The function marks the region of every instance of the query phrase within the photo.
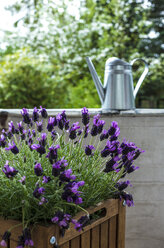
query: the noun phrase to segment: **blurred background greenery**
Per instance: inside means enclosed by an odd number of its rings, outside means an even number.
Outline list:
[[[137,96],[136,103],[136,107],[160,108],[164,108],[164,75],[163,71],[164,63],[164,0],[157,0],[68,0],[53,1],[51,0],[15,0],[12,5],[6,7],[14,15],[21,13],[20,17],[13,24],[15,28],[14,31],[6,31],[3,41],[5,45],[0,51],[0,108],[19,108],[26,107],[31,108],[42,105],[47,108],[80,108],[84,106],[94,108],[101,106],[97,92],[86,64],[85,56],[90,56],[102,81],[103,81],[105,62],[110,56],[118,57],[128,62],[135,58],[139,57],[145,59],[149,64],[149,74],[144,81]],[[134,84],[136,84],[139,77],[143,70],[144,65],[136,63],[133,69],[133,74]],[[76,3],[78,3],[76,8],[74,7]]]

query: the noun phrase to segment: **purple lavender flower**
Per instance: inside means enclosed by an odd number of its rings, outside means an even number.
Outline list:
[[[18,237],[18,243],[16,248],[24,248],[26,246],[31,246],[29,247],[34,246],[34,244],[31,238],[31,233],[29,228],[27,227],[22,231],[22,235]]]
[[[13,135],[15,132],[15,127],[13,123],[13,121],[11,121],[8,123],[9,127],[9,133],[10,131]]]
[[[43,176],[42,181],[42,183],[47,183],[52,180],[51,179],[49,176]]]
[[[7,137],[7,133],[3,128],[1,133],[3,133],[1,134],[5,136],[3,137]]]
[[[52,164],[54,160],[56,161],[58,156],[57,151],[60,147],[59,145],[53,146],[53,145],[47,149],[49,149],[48,155],[47,153],[46,157],[50,159],[49,160]]]
[[[101,155],[102,157],[106,157],[111,154],[115,153],[119,153],[117,154],[121,153],[122,149],[119,148],[119,143],[120,145],[119,141],[110,141],[108,140],[104,149],[104,150],[101,151]]]
[[[56,140],[55,139],[57,135],[57,133],[54,129],[51,133],[51,136],[52,140]]]
[[[23,130],[20,136],[21,138],[21,140],[25,140],[27,131],[23,129]]]
[[[18,148],[14,142],[13,140],[11,145],[11,143],[8,143],[8,147],[5,148],[5,150],[9,150],[14,154],[15,154],[19,153],[19,149]]]
[[[57,124],[59,129],[63,130],[65,122],[65,120],[61,114],[58,114],[56,117]]]
[[[41,196],[45,193],[45,189],[42,187],[38,188],[40,187],[38,185],[34,191],[33,190],[33,195],[35,198],[39,198]]]
[[[37,127],[37,131],[40,132],[43,130],[43,121],[39,121],[41,122],[36,122]]]
[[[22,185],[25,185],[26,176],[24,176],[18,181],[22,183]]]
[[[118,129],[120,128],[116,129],[115,134],[110,137],[110,141],[112,141],[117,140],[119,135],[120,135],[120,129]]]
[[[7,231],[3,234],[2,238],[2,242],[1,240],[0,244],[2,247],[7,247],[8,246],[8,242],[10,239],[11,233],[8,231]]]
[[[76,176],[74,175],[72,175],[72,169],[67,169],[69,170],[65,170],[65,171],[61,173],[59,178],[61,182],[69,182],[71,180],[75,180],[76,178]]]
[[[45,147],[39,144],[33,144],[32,146],[31,144],[31,149],[34,150],[35,150],[41,155],[45,153],[46,153]]]
[[[129,186],[133,186],[131,185],[129,180],[126,181],[122,182],[120,182],[116,183],[115,187],[120,191],[122,191],[128,187]]]
[[[103,141],[104,139],[108,139],[109,135],[107,130],[104,129],[101,134],[100,137],[100,141]]]
[[[61,163],[62,162],[58,161],[52,165],[52,175],[55,177],[59,176],[61,171]]]
[[[77,221],[73,221],[73,224],[75,224],[75,229],[80,232],[82,230],[83,230],[84,227],[88,224],[89,224],[89,222],[90,220],[88,215],[84,215],[86,216],[81,216],[79,220]]]
[[[62,120],[65,121],[66,121],[67,117],[65,112],[67,111],[63,110],[61,114]]]
[[[64,157],[62,157],[61,160],[59,160],[61,164],[60,167],[61,167],[61,171],[64,171],[66,167],[68,164],[67,160],[64,159]]]
[[[65,120],[64,126],[66,131],[67,130],[69,129],[69,124],[70,120]]]
[[[112,158],[112,159],[106,162],[106,169],[105,167],[104,172],[108,173],[109,172],[116,170],[116,168],[118,165],[116,161]]]
[[[69,130],[69,138],[72,140],[76,138],[77,132],[76,130],[80,128],[79,123],[80,122],[76,122],[75,124],[74,122]]]
[[[46,133],[42,133],[41,136],[41,138],[38,138],[39,142],[40,145],[45,146],[46,145],[47,135]]]
[[[42,106],[40,106],[40,111],[41,115],[43,118],[47,118],[48,116],[48,114],[45,108],[42,108]]]
[[[34,128],[32,131],[32,134],[35,138],[36,136],[36,132]]]
[[[67,214],[62,213],[64,212],[58,211],[57,211],[54,216],[51,220],[54,224],[55,223],[61,227],[59,228],[63,228],[64,230],[69,228],[69,224],[71,220],[71,215]]]
[[[39,119],[39,112],[38,114],[39,111],[36,106],[35,108],[34,106],[32,118],[34,122],[38,121]]]
[[[122,199],[124,199],[127,206],[129,207],[134,206],[133,198],[132,195],[123,191],[122,193],[121,191],[121,195],[120,195]]]
[[[23,127],[22,121],[21,120],[18,124],[17,122],[18,129],[20,133],[22,133],[24,128]]]
[[[6,137],[9,139],[11,139],[12,135],[13,136],[12,132],[8,130],[6,133]]]
[[[103,130],[103,126],[105,125],[105,121],[103,120],[98,120],[97,125],[97,133],[100,134],[101,134],[101,133]]]
[[[25,244],[25,240],[24,235],[22,235],[18,237],[18,243],[16,248],[24,248]]]
[[[33,141],[32,136],[30,136],[27,143],[31,150],[33,150],[31,147],[31,146],[33,143]]]
[[[89,128],[89,124],[87,124],[84,129],[84,138],[88,138],[87,137],[90,131]]]
[[[98,133],[98,129],[97,125],[93,125],[91,129],[91,134],[92,136],[96,136]]]
[[[60,175],[60,173],[64,171],[66,166],[68,165],[67,160],[64,159],[64,156],[63,158],[52,165],[52,175],[56,177]]]
[[[89,110],[85,107],[84,107],[81,112],[82,112],[82,123],[86,126],[88,124],[89,124],[90,117],[88,111]]]
[[[34,171],[37,176],[41,176],[43,173],[43,169],[40,163],[36,163],[34,167]]]
[[[92,152],[92,150],[95,150],[95,147],[91,145],[87,145],[89,146],[86,146],[85,150],[85,154],[88,156],[93,155]]]
[[[28,129],[27,135],[29,138],[32,134],[31,133],[31,129]]]
[[[126,155],[130,152],[135,151],[133,150],[137,149],[137,147],[134,143],[130,142],[130,143],[124,139],[121,145],[120,146],[122,149],[122,154]]]
[[[5,147],[6,145],[6,139],[4,135],[2,133],[0,136],[0,147]]]
[[[48,120],[47,129],[50,133],[53,129],[55,124],[55,118],[54,117],[50,117]]]
[[[44,197],[42,197],[39,203],[39,205],[42,205],[48,202],[48,200]]]
[[[137,159],[141,153],[144,153],[146,151],[139,149],[141,148],[137,148],[135,151],[135,157],[134,155],[133,160]]]
[[[12,178],[19,172],[13,167],[9,166],[9,162],[7,159],[5,166],[4,164],[4,169],[2,169],[2,170],[8,178]]]
[[[111,123],[111,126],[108,131],[108,133],[110,136],[114,135],[117,130],[119,130],[118,123],[114,121]]]
[[[23,117],[23,122],[27,123],[25,124],[30,124],[31,122],[31,120],[27,109],[23,108],[21,112],[21,114]]]
[[[127,166],[125,170],[125,172],[126,170],[128,174],[129,174],[139,169],[139,167],[137,165],[136,167],[133,165],[129,166]]]
[[[84,185],[84,183],[82,180],[80,183],[73,181],[71,182],[70,182],[64,186],[64,192],[62,194],[62,199],[67,201],[68,202],[72,202],[76,204],[81,204],[82,202],[82,197],[81,199],[80,194],[83,192],[78,191],[78,189],[79,187]]]

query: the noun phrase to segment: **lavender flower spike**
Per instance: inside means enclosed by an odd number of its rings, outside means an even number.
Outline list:
[[[14,121],[11,121],[8,123],[9,127],[9,131],[13,134],[14,134],[16,130],[14,125],[13,122]]]
[[[8,143],[8,147],[5,148],[5,150],[11,150],[12,153],[15,154],[19,153],[19,149],[18,148],[14,142],[15,141],[12,141],[13,145],[10,143]]]
[[[44,194],[45,190],[43,187],[38,188],[40,187],[38,187],[34,190],[33,195],[35,198],[39,198],[40,196]]]
[[[11,234],[9,231],[7,231],[3,234],[2,238],[2,242],[1,240],[0,244],[2,247],[7,247],[7,242],[9,241]]]
[[[34,106],[32,118],[34,122],[38,121],[39,119],[39,112],[38,114],[39,110],[35,107]]]
[[[33,144],[32,146],[31,144],[31,149],[34,150],[35,150],[39,153],[40,153],[41,156],[42,154],[46,153],[45,147],[39,144]]]
[[[95,150],[95,147],[91,145],[87,145],[89,146],[86,146],[85,150],[85,154],[88,156],[93,155],[92,152],[92,150]]]
[[[2,170],[8,178],[12,178],[19,172],[13,167],[9,166],[9,162],[7,159],[5,166],[4,164],[4,169],[2,169]]]
[[[40,163],[36,163],[34,167],[34,171],[37,176],[41,176],[43,174],[43,170],[41,164]]]
[[[22,122],[21,120],[18,124],[17,122],[18,129],[20,132],[21,133],[22,133],[24,128],[23,127]]]
[[[48,121],[47,128],[48,131],[51,132],[53,130],[55,122],[55,118],[54,117],[50,117]]]
[[[5,147],[6,143],[6,139],[4,135],[2,133],[0,136],[0,147]]]
[[[75,122],[77,123],[73,123],[73,124],[69,130],[69,138],[72,140],[76,138],[76,130],[80,128],[79,122]]]
[[[45,118],[49,117],[48,116],[48,114],[45,108],[42,108],[42,106],[40,106],[40,111],[38,112],[40,112],[42,117]]]
[[[37,131],[40,132],[43,130],[43,121],[39,121],[41,122],[36,122],[37,127]]]
[[[90,117],[88,111],[89,110],[85,107],[84,107],[81,112],[82,112],[82,122],[85,126],[89,123]]]
[[[23,122],[27,123],[25,124],[30,124],[31,122],[31,118],[30,120],[29,114],[27,109],[23,108],[21,112],[21,113],[23,117]]]

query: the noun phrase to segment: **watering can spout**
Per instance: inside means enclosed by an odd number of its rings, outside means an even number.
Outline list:
[[[103,104],[105,96],[104,88],[98,76],[94,66],[90,58],[88,57],[86,57],[86,60],[91,74],[97,90],[98,92],[99,97],[101,102],[101,104]]]

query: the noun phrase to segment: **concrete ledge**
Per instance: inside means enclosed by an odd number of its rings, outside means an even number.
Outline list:
[[[163,115],[164,117],[164,109],[140,109],[121,111],[117,111],[113,110],[109,111],[102,110],[101,108],[89,108],[89,111],[91,115],[92,116],[99,113],[100,114],[107,116],[117,115],[122,116],[159,116]],[[47,109],[49,115],[55,115],[59,113],[64,110],[66,110],[67,115],[70,116],[76,117],[81,115],[81,109]],[[19,116],[21,111],[21,109],[0,109],[0,116],[3,112],[4,113],[11,116],[13,115],[15,116]],[[29,109],[29,112],[32,113],[33,109]]]

